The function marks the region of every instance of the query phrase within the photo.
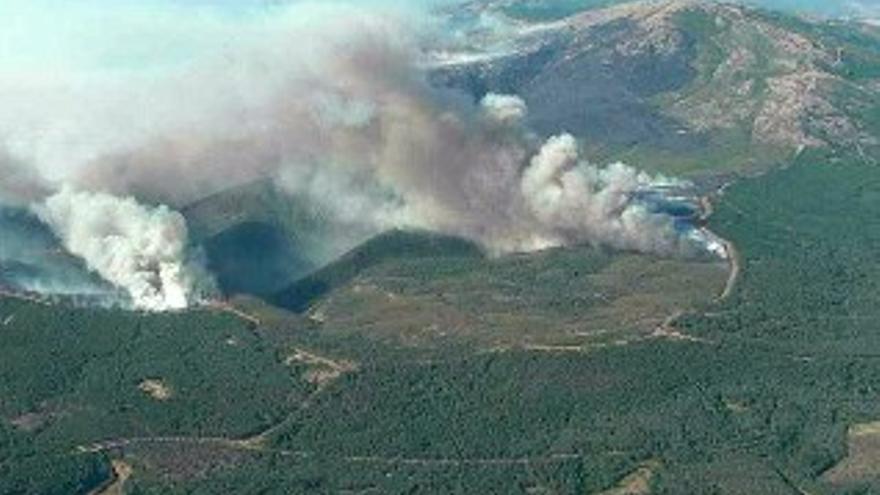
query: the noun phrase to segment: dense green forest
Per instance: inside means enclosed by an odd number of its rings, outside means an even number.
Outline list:
[[[594,493],[641,481],[657,493],[867,493],[870,479],[831,484],[824,475],[847,456],[847,428],[880,418],[880,338],[876,333],[880,226],[872,212],[880,211],[880,171],[857,160],[807,154],[794,166],[737,183],[718,199],[712,227],[737,244],[744,273],[728,300],[680,317],[674,326],[687,338],[634,339],[618,346],[554,352],[488,348],[462,343],[422,348],[371,337],[321,331],[320,323],[265,308],[261,326],[211,311],[146,317],[113,311],[87,311],[0,300],[2,427],[0,493],[83,493],[109,479],[110,460],[122,460],[134,470],[125,488],[130,493]],[[142,386],[147,379],[162,383],[169,395],[151,397]],[[122,438],[129,444],[93,445]]]
[[[860,489],[862,485],[832,486],[821,477],[845,456],[847,426],[880,418],[880,404],[874,391],[880,386],[879,343],[874,326],[880,227],[872,215],[880,206],[880,172],[857,161],[811,155],[795,166],[735,185],[721,198],[712,225],[739,245],[745,272],[732,297],[717,307],[683,317],[676,325],[694,341],[653,340],[590,353],[554,354],[527,352],[444,354],[430,361],[399,359],[374,363],[342,379],[273,436],[270,443],[276,451],[308,453],[306,458],[260,457],[205,484],[139,483],[138,490],[200,487],[208,494],[218,486],[235,486],[235,480],[264,479],[265,487],[298,486],[303,492],[370,489],[391,493],[514,493],[544,490],[550,493],[593,493],[612,487],[634,473],[648,476],[655,493],[787,493],[797,489],[816,494]],[[277,472],[266,480],[255,473]]]

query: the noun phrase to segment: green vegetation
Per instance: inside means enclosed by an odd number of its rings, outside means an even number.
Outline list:
[[[151,436],[244,436],[275,423],[309,392],[310,385],[299,380],[300,365],[288,366],[247,325],[232,317],[207,312],[146,316],[117,311],[80,310],[45,306],[9,299],[0,299],[0,414],[0,424],[0,467],[9,475],[0,475],[0,493],[54,493],[37,487],[54,486],[61,493],[80,493],[103,481],[109,468],[98,455],[77,453],[76,448],[109,439]],[[151,396],[148,381],[163,384],[168,396]]]
[[[277,362],[274,349],[267,348],[247,326],[233,317],[209,313],[179,314],[144,317],[113,311],[83,311],[27,305],[3,299],[0,303],[0,313],[12,320],[3,329],[0,394],[3,398],[2,414],[14,418],[34,412],[51,420],[45,425],[37,423],[41,441],[78,442],[121,436],[195,434],[212,435],[244,435],[272,423],[284,413],[284,402],[300,399],[307,391],[292,385],[290,370]],[[155,400],[138,387],[145,380],[162,381],[173,392],[169,401]]]
[[[110,459],[123,461],[133,469],[127,493],[326,493],[375,491],[386,493],[594,493],[642,480],[655,493],[840,493],[870,487],[871,480],[851,478],[831,484],[824,475],[846,457],[847,426],[880,418],[880,340],[874,331],[880,279],[880,227],[873,215],[880,207],[880,170],[855,158],[807,153],[793,166],[733,185],[719,200],[711,225],[738,245],[744,272],[730,298],[713,306],[684,297],[695,310],[676,321],[677,336],[650,336],[651,327],[573,339],[568,331],[602,329],[589,315],[623,304],[607,321],[622,321],[620,316],[678,284],[683,268],[648,258],[580,249],[490,260],[454,240],[395,233],[374,242],[412,247],[411,256],[351,255],[327,276],[328,290],[312,301],[310,313],[323,308],[324,322],[259,310],[266,323],[256,326],[223,314],[207,311],[155,316],[45,306],[7,299],[0,301],[0,413],[0,493],[83,493],[107,480]],[[430,322],[450,335],[440,340],[413,339],[408,326]],[[132,442],[89,454],[91,444],[125,438]],[[591,294],[626,288],[632,296],[592,300]],[[457,328],[446,312],[454,310],[469,317]],[[165,397],[143,384],[149,379],[168,389]],[[488,331],[474,342],[469,328]],[[655,315],[675,306],[648,306]],[[393,292],[396,303],[378,303]]]
[[[74,456],[62,450],[39,449],[33,445],[32,439],[27,435],[16,430],[10,425],[0,422],[0,492],[10,495],[25,494],[55,494],[62,495],[74,493],[82,493],[101,484],[109,475],[109,469],[100,455],[84,455]]]
[[[688,339],[649,339],[577,352],[502,350],[476,352],[450,345],[426,351],[372,343],[370,349],[351,347],[346,352],[360,364],[356,372],[342,375],[268,436],[262,450],[238,452],[235,464],[221,462],[233,453],[219,449],[198,452],[197,458],[215,460],[197,475],[158,476],[155,460],[168,451],[157,446],[131,449],[124,453],[137,473],[130,486],[132,493],[208,493],[241,490],[248,493],[321,493],[371,491],[386,493],[528,493],[542,490],[561,493],[596,493],[641,477],[648,480],[653,493],[858,493],[871,479],[832,486],[823,476],[846,455],[846,430],[850,424],[875,420],[879,417],[880,341],[874,334],[880,264],[880,227],[870,215],[880,209],[880,171],[857,160],[811,154],[792,167],[734,185],[721,199],[712,225],[738,244],[745,271],[730,300],[680,318],[677,327]],[[317,347],[336,339],[332,332],[299,336]],[[400,283],[408,279],[401,264],[393,268]]]
[[[692,178],[709,177],[725,174],[753,173],[770,169],[790,159],[794,152],[780,147],[752,143],[751,128],[736,127],[711,133],[706,137],[708,145],[688,152],[657,150],[645,145],[638,145],[622,150],[616,150],[602,154],[598,159],[602,163],[617,161],[636,165],[652,172]]]
[[[729,334],[758,339],[770,336],[776,345],[790,344],[799,352],[817,351],[817,344],[824,353],[836,348],[843,352],[864,350],[863,344],[871,344],[880,275],[876,248],[880,239],[875,213],[880,205],[880,175],[875,167],[865,166],[857,156],[847,160],[815,155],[803,157],[799,165],[772,174],[765,179],[746,182],[727,194],[712,223],[723,235],[736,239],[745,260],[743,284],[718,317],[698,320],[700,332]]]
[[[880,172],[855,156],[846,158],[815,153],[804,156],[797,165],[739,185],[726,195],[712,222],[718,231],[736,240],[743,258],[744,275],[737,291],[723,306],[709,313],[694,314],[678,322],[687,332],[730,345],[745,346],[787,362],[799,376],[779,371],[763,376],[751,389],[747,402],[754,401],[757,390],[776,391],[797,409],[786,414],[786,442],[778,445],[793,475],[814,479],[843,455],[843,434],[848,423],[876,420],[880,412],[880,403],[872,392],[878,384],[880,369],[875,358],[880,352],[876,329],[880,273],[880,228],[873,213],[880,209]]]
[[[727,265],[716,260],[672,260],[646,256],[608,252],[590,247],[550,250],[538,254],[487,258],[474,245],[455,239],[421,233],[396,232],[380,236],[291,287],[276,299],[283,306],[299,312],[307,310],[310,317],[320,323],[322,334],[345,339],[365,334],[393,345],[402,343],[443,345],[467,339],[482,346],[561,345],[603,345],[632,333],[651,331],[669,314],[709,302],[723,288]]]
[[[452,258],[472,259],[478,261],[484,257],[481,251],[476,245],[459,239],[423,232],[392,231],[375,237],[326,267],[299,280],[275,296],[275,304],[301,313],[318,299],[332,291],[350,282],[362,272],[385,261],[392,260],[435,258],[445,259]]]
[[[553,353],[503,352],[488,346],[570,345],[603,347],[618,339],[640,339],[676,309],[707,302],[721,286],[724,273],[717,263],[659,260],[643,256],[614,254],[591,248],[549,251],[539,255],[488,259],[472,245],[459,240],[420,233],[395,232],[378,238],[310,278],[326,282],[326,290],[310,300],[312,309],[324,308],[326,321],[311,321],[252,303],[247,307],[263,320],[259,325],[209,310],[156,316],[48,306],[12,299],[0,299],[0,423],[11,440],[2,445],[3,467],[20,474],[1,478],[0,493],[40,493],[44,485],[79,494],[107,480],[110,459],[125,459],[136,473],[128,486],[136,493],[215,492],[232,486],[249,492],[271,487],[281,492],[374,483],[391,491],[420,487],[441,492],[529,485],[539,480],[569,492],[587,480],[599,487],[612,482],[637,461],[612,455],[600,461],[608,470],[584,475],[579,454],[544,455],[552,431],[564,426],[552,411],[570,401],[571,376],[585,376],[583,394],[591,390],[595,365],[576,352],[559,361]],[[428,456],[427,464],[388,461],[401,455]],[[376,303],[374,295],[397,294],[391,306]],[[543,399],[544,382],[557,382],[563,386]],[[412,334],[427,326],[441,338],[427,339]],[[485,462],[455,464],[455,459],[487,455]],[[404,478],[386,477],[386,463]],[[340,464],[346,465],[347,478],[333,474]],[[575,336],[574,330],[598,330],[595,335]],[[500,423],[508,409],[524,411]],[[500,435],[488,443],[484,431],[496,431]],[[454,462],[434,464],[431,459],[447,456]]]

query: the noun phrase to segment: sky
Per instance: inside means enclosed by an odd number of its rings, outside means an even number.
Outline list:
[[[106,69],[120,69],[158,65],[185,61],[215,47],[218,41],[275,17],[284,6],[291,3],[334,4],[349,4],[359,7],[373,5],[393,8],[402,12],[419,12],[443,0],[309,0],[1,0],[0,5],[0,74],[45,69],[50,66],[55,69],[100,67]]]
[[[309,2],[327,5],[331,0],[2,0],[0,4],[0,76],[38,74],[45,81],[45,72],[95,68],[110,70],[142,69],[184,62],[218,48],[218,44],[248,31],[248,26],[260,23],[273,16],[286,4]],[[880,0],[742,0],[768,7],[832,16],[862,17],[880,21]],[[350,3],[359,7],[375,5],[417,13],[438,4],[463,0],[332,0],[336,3]],[[413,15],[413,19],[425,19],[425,16]]]
[[[222,49],[224,43],[236,44],[236,38],[261,31],[261,23],[270,22],[287,4],[311,2],[315,4],[348,3],[361,7],[374,5],[394,8],[408,13],[412,19],[428,19],[420,12],[438,4],[453,3],[459,0],[1,0],[0,5],[0,74],[5,80],[46,81],[73,71],[126,71],[165,70],[168,65],[176,65]],[[855,16],[880,20],[880,0],[742,0],[764,6],[830,16]]]
[[[766,7],[794,11],[814,13],[823,15],[834,16],[839,16],[880,17],[880,0],[751,0],[754,2]]]

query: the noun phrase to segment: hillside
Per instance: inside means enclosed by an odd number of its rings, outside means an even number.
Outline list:
[[[473,12],[498,17],[503,28],[466,30],[474,41],[445,49],[436,63],[435,78],[439,83],[466,90],[478,98],[489,91],[522,95],[530,109],[529,123],[543,134],[571,131],[593,145],[597,159],[621,158],[644,166],[669,172],[700,175],[722,171],[762,168],[785,159],[804,147],[852,146],[865,150],[877,147],[876,119],[871,110],[878,99],[877,75],[871,72],[880,60],[880,31],[865,24],[805,19],[736,5],[681,1],[625,3],[547,21],[509,17],[507,3],[470,3]]]
[[[485,257],[476,246],[458,239],[417,232],[394,232],[372,239],[336,261],[276,294],[273,300],[278,306],[306,314],[327,335],[349,336],[366,335],[394,345],[421,346],[443,346],[465,342],[484,348],[586,349],[618,345],[647,338],[673,313],[706,305],[721,294],[727,277],[728,263],[715,259],[675,260],[631,253],[616,253],[587,246],[496,258]]]
[[[869,493],[877,487],[870,461],[875,443],[880,345],[874,335],[878,229],[870,217],[877,208],[878,172],[855,158],[829,165],[827,155],[810,154],[791,167],[730,187],[719,201],[710,224],[737,243],[746,272],[729,298],[682,316],[651,336],[563,346],[472,346],[481,339],[441,338],[439,332],[455,330],[452,319],[436,322],[435,336],[388,326],[400,321],[387,311],[329,311],[326,319],[307,321],[251,304],[256,324],[209,312],[156,316],[50,308],[5,299],[0,306],[4,343],[0,365],[3,422],[0,479],[9,493],[81,493],[108,476],[111,460],[132,476],[125,482],[126,493],[304,493],[371,490],[392,493],[532,493],[543,489],[564,493],[600,493],[645,484],[652,493]],[[423,311],[411,323],[449,314],[426,303],[439,288],[469,274],[485,280],[478,256],[460,255],[457,267],[428,250],[408,261],[368,263],[345,291],[369,306],[392,288]],[[501,262],[495,279],[501,288],[506,277],[525,277],[509,288],[538,296],[550,287],[524,282],[536,273],[549,277],[557,267],[565,280],[583,264],[599,270],[614,257],[592,258],[576,251]],[[491,317],[491,300],[463,292],[454,306]],[[514,318],[580,313],[573,305],[543,315],[532,308]],[[581,287],[559,287],[576,301]],[[421,278],[427,266],[435,273]]]
[[[366,240],[374,233],[369,228],[343,224],[333,221],[335,217],[301,195],[292,195],[280,190],[276,184],[267,179],[248,183],[210,195],[186,206],[183,211],[190,228],[193,243],[202,247],[210,270],[215,274],[221,290],[228,296],[243,294],[269,296],[343,254],[348,248]]]

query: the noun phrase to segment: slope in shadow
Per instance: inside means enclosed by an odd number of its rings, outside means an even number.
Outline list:
[[[251,221],[238,224],[210,238],[204,243],[204,247],[210,270],[216,277],[221,290],[227,294],[251,294],[264,297],[279,290],[302,273],[306,273],[314,266],[309,260],[304,258],[286,233],[279,227],[266,222]]]
[[[301,279],[285,289],[272,296],[271,302],[276,305],[295,312],[301,313],[305,311],[317,300],[354,279],[365,270],[391,259],[470,257],[480,258],[485,256],[479,247],[470,242],[459,238],[419,231],[407,231],[395,230],[376,236],[348,253],[335,262]]]

